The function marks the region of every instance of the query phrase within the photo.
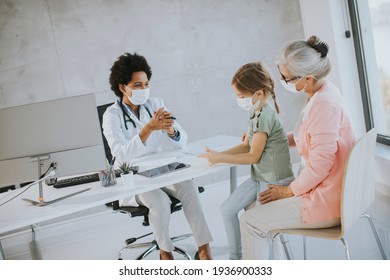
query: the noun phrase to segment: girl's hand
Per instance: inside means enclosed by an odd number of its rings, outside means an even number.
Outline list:
[[[206,153],[198,155],[198,157],[205,158],[207,159],[210,166],[220,162],[219,159],[219,154],[218,152],[213,150],[206,146],[205,147]]]
[[[218,152],[212,149],[211,149],[207,146],[205,146],[205,150],[208,154],[209,153],[213,154],[218,153]]]
[[[242,134],[241,141],[244,142],[245,142],[245,141],[247,137],[247,133],[246,132]]]
[[[269,202],[277,200],[294,196],[291,190],[290,186],[284,186],[274,185],[270,184],[269,186],[268,184],[269,189],[258,194],[258,200],[261,204],[265,204]]]

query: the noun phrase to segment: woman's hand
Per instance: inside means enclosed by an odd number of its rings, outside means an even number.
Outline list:
[[[220,152],[219,154],[217,151],[213,150],[206,146],[205,145],[205,149],[206,153],[198,155],[198,157],[205,158],[208,160],[209,165],[213,165],[220,162],[219,159]]]
[[[258,200],[261,204],[265,204],[269,202],[277,200],[294,196],[294,195],[291,190],[290,186],[282,186],[270,184],[269,186],[268,184],[269,189],[258,194]]]

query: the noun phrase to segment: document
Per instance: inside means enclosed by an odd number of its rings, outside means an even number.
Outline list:
[[[193,155],[198,155],[204,153],[206,153],[205,148],[206,146],[213,150],[220,152],[229,149],[234,146],[239,144],[240,142],[240,138],[236,137],[216,136],[215,137],[209,138],[205,140],[202,140],[189,144],[184,150],[185,153]]]

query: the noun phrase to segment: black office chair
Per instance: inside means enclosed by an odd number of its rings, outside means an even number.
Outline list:
[[[138,237],[127,238],[125,241],[126,246],[120,249],[118,256],[118,260],[122,260],[122,254],[125,250],[138,248],[142,248],[146,247],[147,249],[136,258],[136,260],[141,260],[147,257],[151,253],[159,249],[158,243],[154,240],[149,242],[139,243],[135,243],[137,240],[152,234],[152,232]],[[127,214],[131,217],[135,217],[144,216],[143,223],[144,226],[149,226],[149,218],[148,220],[149,209],[144,206],[133,207],[135,206],[120,206],[119,201],[115,201],[107,205],[112,207],[114,211],[122,213]],[[170,196],[169,197],[171,200],[171,213],[181,210],[182,206],[181,201],[174,197]],[[179,247],[174,246],[174,252],[178,253],[188,260],[192,259],[190,255],[184,250]],[[185,234],[177,236],[171,238],[172,242],[181,241],[193,235],[191,234]],[[203,187],[198,187],[199,194],[205,191]]]

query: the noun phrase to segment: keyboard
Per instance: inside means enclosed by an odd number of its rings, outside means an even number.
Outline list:
[[[99,177],[98,173],[94,173],[90,174],[84,175],[63,179],[59,180],[52,186],[55,188],[61,188],[75,186],[77,185],[89,183],[99,181]],[[115,170],[115,173],[116,177],[120,177],[120,175],[121,175],[119,170]]]

